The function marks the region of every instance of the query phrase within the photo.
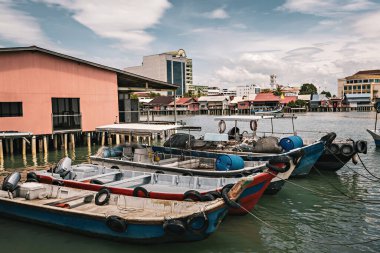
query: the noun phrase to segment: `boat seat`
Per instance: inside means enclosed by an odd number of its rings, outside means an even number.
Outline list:
[[[113,175],[122,174],[120,171],[116,171],[114,172],[113,172],[102,174],[92,176],[80,179],[76,180],[80,182],[81,182],[90,180],[99,178]]]
[[[102,185],[105,186],[113,186],[129,182],[138,180],[142,179],[146,179],[151,177],[151,175],[140,175],[142,176],[138,176],[134,177],[121,180],[108,183]]]

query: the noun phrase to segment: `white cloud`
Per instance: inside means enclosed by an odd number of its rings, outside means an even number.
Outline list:
[[[35,45],[48,46],[52,44],[44,34],[37,20],[33,17],[27,13],[19,10],[15,9],[15,2],[4,0],[0,0],[0,38],[20,45],[25,46]]]
[[[315,0],[286,0],[286,2],[281,6],[276,9],[278,10],[292,12],[297,12],[305,14],[310,14],[320,16],[333,16],[341,14],[343,15],[349,12],[354,12],[372,9],[376,4],[368,0],[331,0],[327,1]]]
[[[371,38],[375,37],[379,37],[380,33],[380,11],[377,11],[373,12],[364,14],[366,15],[361,15],[353,25],[354,28],[357,33],[366,37],[370,37]]]
[[[71,11],[74,19],[83,25],[87,27],[100,36],[106,38],[114,39],[118,41],[117,45],[123,48],[132,50],[139,49],[146,49],[149,43],[153,41],[154,37],[145,30],[151,28],[158,24],[160,19],[171,5],[167,0],[154,0],[147,2],[146,1],[132,0],[127,1],[121,0],[114,0],[110,1],[98,0],[89,1],[85,0],[35,0],[37,1],[62,7]]]
[[[229,16],[227,12],[226,12],[224,8],[220,8],[216,9],[210,12],[204,13],[204,16],[210,19],[224,19],[229,18]]]

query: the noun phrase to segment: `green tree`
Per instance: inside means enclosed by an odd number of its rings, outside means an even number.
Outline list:
[[[321,93],[321,94],[325,94],[327,98],[330,98],[332,96],[330,92],[328,91],[324,91],[324,89]]]
[[[138,96],[135,94],[131,94],[130,97],[130,99],[138,99]]]
[[[149,95],[150,98],[154,98],[160,96],[160,93],[158,93],[150,92]]]
[[[277,96],[281,96],[282,95],[282,91],[280,86],[277,86],[275,90],[273,92],[274,95]]]
[[[317,88],[311,83],[306,83],[302,85],[299,93],[300,95],[313,94],[317,94]]]

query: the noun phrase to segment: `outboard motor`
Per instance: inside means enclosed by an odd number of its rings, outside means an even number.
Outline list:
[[[58,174],[64,179],[71,179],[74,177],[74,173],[71,170],[71,165],[72,161],[70,158],[66,157],[63,157],[58,163],[54,172],[53,170],[53,172]]]
[[[16,189],[19,182],[21,178],[21,176],[19,172],[13,172],[13,173],[5,178],[2,185],[2,190],[12,192]]]

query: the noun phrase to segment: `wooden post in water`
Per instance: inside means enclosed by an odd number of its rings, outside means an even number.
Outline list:
[[[26,141],[24,137],[22,140],[22,153],[23,157],[26,156]]]
[[[115,137],[116,141],[116,145],[119,145],[120,143],[120,135],[118,134],[115,135],[116,139]]]
[[[101,146],[105,146],[105,132],[102,132],[101,135]]]
[[[43,143],[42,139],[38,139],[38,147],[39,153],[42,153],[43,151]]]
[[[4,139],[5,149],[5,153],[9,154],[9,143],[7,139]]]
[[[48,152],[48,145],[47,136],[43,136],[43,143],[44,153],[47,154]]]
[[[65,134],[63,135],[64,139],[63,144],[65,152],[66,154],[67,152],[67,134]]]
[[[121,135],[120,136],[120,143],[123,144],[125,143],[125,135],[123,134]]]
[[[4,156],[3,151],[3,139],[0,138],[0,158],[1,160]]]
[[[113,135],[109,134],[108,141],[108,146],[112,146],[112,136]]]
[[[88,148],[91,148],[91,134],[89,131],[87,134],[87,144]]]
[[[57,150],[58,148],[58,136],[54,135],[53,136],[53,141],[54,149]]]
[[[10,149],[10,154],[13,155],[14,151],[14,145],[13,138],[11,138],[9,139]]]
[[[36,136],[33,136],[32,139],[32,156],[35,157],[36,155]]]
[[[74,133],[71,133],[70,136],[70,145],[72,149],[75,149],[75,137]]]

